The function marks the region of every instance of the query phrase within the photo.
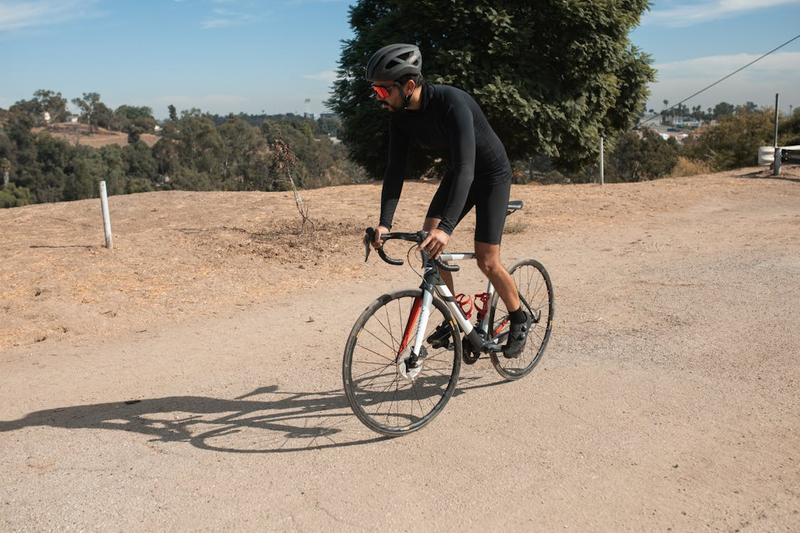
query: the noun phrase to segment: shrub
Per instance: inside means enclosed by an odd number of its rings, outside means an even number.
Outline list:
[[[722,117],[717,125],[713,125],[702,128],[696,136],[687,138],[684,142],[684,155],[692,159],[706,162],[714,172],[757,165],[758,147],[766,145],[772,145],[774,120],[774,111],[765,109],[748,113],[743,112],[733,115]]]
[[[677,163],[670,175],[672,177],[694,176],[704,174],[708,174],[712,172],[711,165],[703,161],[689,159],[681,156],[682,157],[678,157]]]

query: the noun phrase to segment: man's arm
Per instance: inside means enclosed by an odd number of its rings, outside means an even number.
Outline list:
[[[389,154],[387,169],[384,174],[381,201],[380,226],[391,230],[393,217],[401,195],[408,156],[410,141],[409,136],[398,127],[393,119],[390,131]]]
[[[439,228],[451,235],[464,208],[474,178],[476,151],[475,131],[472,113],[466,104],[452,108],[448,116],[446,126],[450,141],[451,166],[454,173],[453,180],[449,195]]]

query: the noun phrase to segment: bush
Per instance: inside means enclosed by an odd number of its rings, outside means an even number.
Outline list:
[[[757,165],[759,146],[772,145],[774,132],[774,111],[766,109],[747,113],[740,111],[738,114],[722,117],[718,124],[702,128],[696,136],[691,136],[684,141],[684,156],[707,163],[714,172]]]
[[[679,157],[676,165],[673,169],[670,175],[672,177],[676,177],[695,176],[704,174],[708,174],[712,172],[711,166],[706,162],[689,159],[685,157]]]
[[[0,208],[4,208],[19,207],[27,205],[31,203],[31,194],[28,188],[22,187],[16,187],[12,182],[7,187],[0,189]]]
[[[779,145],[786,146],[800,145],[800,109],[794,111],[792,116],[780,122],[779,127]]]

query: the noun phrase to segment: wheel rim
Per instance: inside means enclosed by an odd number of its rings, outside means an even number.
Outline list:
[[[515,265],[510,272],[516,283],[525,311],[535,317],[531,326],[526,345],[518,358],[506,359],[501,353],[492,355],[493,363],[500,374],[510,379],[517,379],[526,375],[534,368],[541,358],[548,342],[551,330],[554,309],[552,287],[549,276],[541,265],[531,259]],[[508,334],[509,324],[507,320],[508,312],[502,300],[496,297],[492,322],[499,338],[499,344],[504,343]]]
[[[399,434],[417,429],[428,423],[442,408],[454,391],[460,365],[461,349],[434,348],[425,341],[417,362],[412,359],[413,340],[417,330],[416,325],[408,330],[409,342],[398,355],[414,301],[422,291],[406,291],[379,300],[367,309],[357,323],[346,350],[344,372],[345,388],[348,399],[356,415],[370,428],[385,434]],[[438,302],[434,303],[425,333],[426,339],[445,318],[446,309]],[[450,337],[457,338],[454,330]]]

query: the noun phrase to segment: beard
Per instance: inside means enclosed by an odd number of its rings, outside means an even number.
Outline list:
[[[390,113],[394,113],[403,110],[403,106],[395,106],[390,103],[386,101],[382,101],[378,104]]]

